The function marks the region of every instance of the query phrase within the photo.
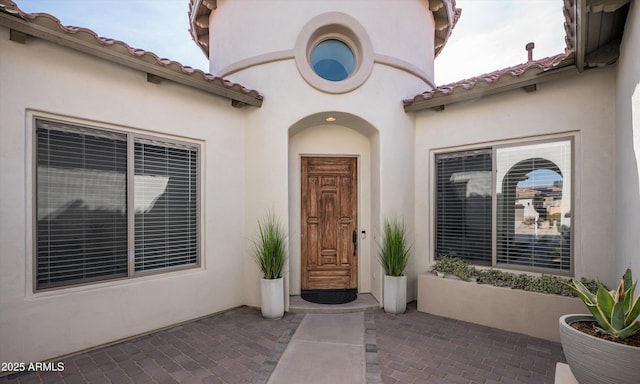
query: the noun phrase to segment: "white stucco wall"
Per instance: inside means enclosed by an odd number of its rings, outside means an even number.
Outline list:
[[[297,145],[306,141],[294,135],[323,123],[324,114],[344,114],[335,124],[357,131],[368,138],[371,162],[370,169],[360,169],[360,174],[371,174],[371,203],[361,207],[360,217],[371,217],[371,223],[361,223],[368,234],[360,255],[359,288],[361,292],[369,292],[382,301],[382,272],[375,260],[376,244],[383,219],[394,214],[405,218],[413,238],[413,159],[414,116],[403,111],[400,101],[428,89],[433,78],[433,39],[434,21],[426,0],[385,1],[373,6],[367,2],[323,1],[291,1],[257,2],[248,10],[243,1],[221,0],[210,18],[211,72],[224,74],[231,80],[259,89],[266,96],[263,108],[248,113],[245,148],[246,154],[246,234],[255,233],[255,220],[268,208],[274,209],[281,217],[286,217],[293,233],[299,222],[298,211],[289,208],[292,201],[297,201],[296,188],[289,187],[291,151],[298,152]],[[306,65],[304,51],[308,42],[300,37],[320,18],[320,24],[335,22],[327,15],[331,12],[347,15],[346,22],[361,41],[371,43],[370,56],[365,57],[374,67],[359,87],[334,94],[314,85],[300,67]],[[248,305],[259,305],[258,274],[254,265],[247,264],[245,294]],[[299,293],[299,243],[290,242],[290,292]],[[320,140],[315,140],[303,150],[318,154],[334,154],[341,145],[331,148]],[[409,278],[409,301],[416,298],[415,266],[411,262],[407,271]]]
[[[371,223],[361,223],[368,234],[360,258],[359,291],[373,293],[376,298],[382,299],[382,273],[375,259],[375,247],[381,222],[390,215],[402,216],[408,222],[411,239],[413,235],[414,116],[403,111],[401,101],[429,88],[428,82],[410,69],[417,68],[430,79],[433,73],[433,18],[425,1],[384,2],[383,6],[373,7],[362,2],[272,2],[256,4],[249,13],[240,1],[221,1],[210,18],[211,56],[211,72],[235,66],[228,79],[259,89],[265,96],[264,107],[247,112],[245,151],[246,180],[245,189],[245,232],[250,239],[256,232],[256,219],[270,209],[284,219],[294,235],[299,223],[299,212],[290,208],[298,190],[289,186],[292,154],[301,142],[312,142],[303,149],[318,155],[335,153],[341,145],[331,148],[321,140],[306,141],[295,135],[323,124],[324,117],[339,114],[335,124],[358,132],[368,140],[371,169],[359,169],[370,176],[371,203],[361,207],[360,217],[371,217]],[[407,65],[389,65],[376,60],[369,75],[361,85],[347,92],[335,94],[318,89],[304,79],[294,58],[295,44],[302,30],[309,21],[330,11],[344,13],[362,25],[377,57],[395,63],[401,62]],[[245,265],[245,303],[259,306],[259,274],[253,262]],[[291,293],[299,293],[299,242],[290,242],[289,273],[286,280]],[[411,262],[407,271],[409,278],[409,301],[416,298],[415,266]],[[256,57],[272,55],[280,59],[251,63]],[[387,33],[390,28],[396,28],[394,34]],[[288,23],[277,22],[285,17]]]
[[[248,6],[247,1],[229,0],[218,0],[217,7],[211,14],[209,31],[210,41],[210,72],[216,74],[226,74],[227,70],[241,62],[250,62],[255,59],[266,56],[292,59],[293,52],[298,36],[306,23],[316,16],[328,12],[340,12],[351,16],[364,27],[372,43],[374,54],[387,56],[419,68],[433,80],[434,41],[433,36],[434,25],[432,15],[428,8],[428,0],[378,1],[374,5],[366,1],[344,1],[338,0],[316,1],[291,1],[287,0],[263,1],[254,1]]]
[[[370,143],[371,170],[359,170],[371,174],[371,212],[361,212],[361,216],[372,216],[371,227],[362,229],[367,230],[371,250],[368,255],[360,255],[370,260],[361,260],[361,265],[371,264],[371,292],[380,299],[382,275],[374,260],[373,246],[379,234],[379,225],[383,218],[392,214],[403,216],[409,224],[412,237],[413,209],[413,116],[404,113],[400,101],[405,93],[403,89],[414,86],[412,77],[404,72],[383,66],[374,68],[371,76],[363,86],[350,93],[338,96],[317,91],[302,80],[291,80],[290,76],[295,67],[294,62],[277,62],[242,72],[244,81],[265,92],[265,103],[262,108],[249,111],[245,138],[246,168],[245,208],[246,233],[250,236],[256,233],[256,218],[262,216],[266,209],[272,209],[282,218],[286,218],[288,227],[293,228],[289,222],[296,213],[289,211],[290,192],[289,185],[289,172],[290,134],[300,132],[321,124],[308,117],[323,118],[327,115],[338,115],[338,120],[334,123],[359,132],[367,137]],[[248,305],[259,305],[259,275],[255,265],[248,263],[245,269],[245,300]],[[333,154],[318,140],[315,145],[304,148],[316,154]],[[415,273],[412,265],[408,270],[411,283],[409,297],[415,298]],[[299,255],[299,250],[290,250],[290,256]],[[290,265],[298,269],[296,262],[290,260]],[[292,287],[289,291],[296,292],[300,287]]]
[[[244,200],[243,111],[230,107],[230,101],[166,81],[158,85],[147,82],[145,73],[125,68],[33,38],[28,38],[26,45],[10,41],[8,29],[0,28],[0,209],[0,361],[40,361],[238,306],[244,303],[243,267],[247,257],[244,252]],[[61,120],[125,130],[139,130],[149,134],[196,141],[202,145],[202,267],[183,271],[34,293],[31,270],[33,221],[32,214],[33,115],[54,117]]]
[[[410,70],[412,65],[433,79],[433,22],[426,0],[390,1],[373,8],[369,2],[317,1],[254,1],[248,13],[245,1],[220,0],[211,17],[211,69],[214,74],[244,60],[274,53],[283,59],[238,68],[228,78],[265,94],[263,108],[231,109],[230,101],[168,82],[148,84],[145,73],[131,70],[29,37],[27,44],[10,42],[8,29],[0,29],[0,325],[0,361],[37,361],[69,353],[241,305],[260,306],[259,272],[250,255],[258,218],[271,209],[289,230],[289,261],[285,273],[289,294],[300,293],[300,195],[299,155],[356,155],[359,159],[359,225],[368,235],[359,245],[359,290],[382,300],[382,271],[375,259],[382,221],[393,214],[403,217],[409,228],[409,241],[415,241],[408,269],[408,301],[417,298],[416,275],[427,270],[433,260],[432,151],[560,136],[574,136],[575,276],[598,277],[610,285],[628,264],[639,270],[637,230],[639,224],[640,100],[638,39],[638,5],[632,3],[617,76],[615,67],[588,71],[578,76],[539,85],[536,93],[526,93],[520,90],[449,106],[442,112],[404,113],[401,100],[427,90],[430,85]],[[199,142],[203,149],[202,268],[33,294],[31,264],[32,250],[32,119],[34,115]],[[337,95],[318,90],[303,79],[292,55],[300,29],[314,16],[329,11],[341,11],[356,19],[366,30],[377,57],[394,58],[397,67],[376,61],[366,81],[354,90]],[[338,117],[330,126],[323,121],[326,116]]]
[[[433,259],[433,210],[432,199],[434,194],[432,152],[436,150],[476,147],[513,141],[535,140],[555,135],[575,137],[574,172],[575,201],[574,234],[574,260],[575,276],[597,278],[609,284],[613,281],[615,260],[614,245],[615,238],[614,227],[615,192],[614,177],[614,122],[615,68],[606,68],[586,72],[554,82],[539,84],[537,92],[527,93],[520,89],[463,103],[447,105],[442,112],[424,111],[417,114],[416,125],[416,252],[419,256],[417,261],[419,273],[427,271]]]
[[[621,47],[616,83],[616,204],[616,276],[621,276],[627,267],[631,267],[636,279],[640,274],[640,238],[637,231],[640,226],[640,52],[638,48],[640,44],[640,3],[631,1]]]

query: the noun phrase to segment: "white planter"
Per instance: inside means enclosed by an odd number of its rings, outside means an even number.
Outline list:
[[[283,278],[275,279],[263,279],[261,281],[261,312],[263,317],[269,319],[280,319],[284,314],[284,282]]]
[[[593,316],[589,315],[570,315],[561,316],[559,320],[560,332],[563,350],[568,363],[575,378],[582,384],[625,384],[638,383],[640,379],[640,348],[604,340],[584,333],[571,327],[570,324],[577,321],[594,321]]]
[[[397,314],[404,313],[406,309],[407,283],[407,276],[392,276],[384,275],[384,290],[383,299],[385,312],[393,314]]]

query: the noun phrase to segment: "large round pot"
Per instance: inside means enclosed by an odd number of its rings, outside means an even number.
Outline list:
[[[640,379],[640,348],[617,343],[602,339],[586,334],[571,327],[572,323],[580,321],[595,321],[591,315],[579,315],[572,314],[559,317],[559,322],[561,341],[564,353],[567,361],[575,378],[582,384],[600,384],[604,383],[617,384],[637,384]]]
[[[284,316],[284,282],[283,278],[275,279],[263,279],[261,281],[261,312],[264,318],[271,319],[278,319]]]
[[[407,276],[394,276],[384,275],[384,284],[383,303],[385,312],[393,314],[397,314],[404,313],[406,309],[407,283]]]

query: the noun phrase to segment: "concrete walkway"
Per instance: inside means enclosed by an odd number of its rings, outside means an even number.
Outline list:
[[[365,347],[364,342],[364,312],[357,313],[329,314],[307,314],[302,321],[276,366],[268,383],[273,384],[297,384],[301,383],[312,384],[347,384],[366,383]]]

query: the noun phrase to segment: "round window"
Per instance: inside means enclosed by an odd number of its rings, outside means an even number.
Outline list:
[[[369,37],[365,29],[352,17],[346,14],[338,12],[328,12],[316,16],[303,27],[296,41],[294,52],[296,64],[299,72],[308,84],[320,91],[333,94],[339,94],[349,92],[361,86],[367,79],[372,71],[374,63],[374,53]]]
[[[353,72],[355,65],[355,57],[351,48],[340,40],[332,39],[322,41],[314,47],[311,53],[311,64],[316,74],[324,79],[331,81],[341,81],[349,77]]]

